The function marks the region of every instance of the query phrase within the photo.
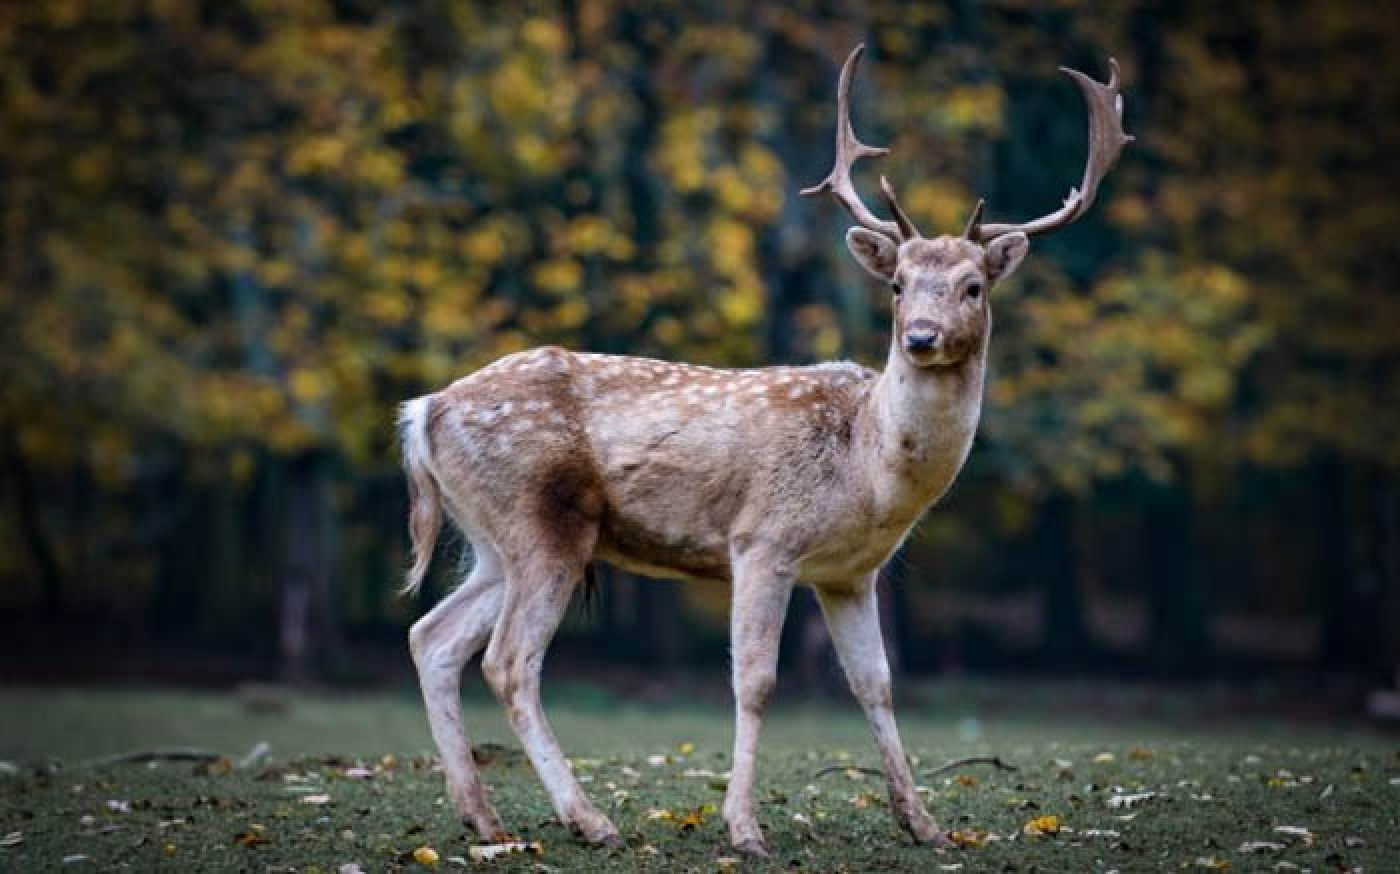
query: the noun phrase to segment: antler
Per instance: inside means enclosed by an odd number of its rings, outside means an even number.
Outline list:
[[[1088,109],[1089,154],[1081,186],[1070,190],[1059,210],[1023,224],[981,224],[982,205],[980,201],[964,232],[964,238],[984,243],[1003,235],[1018,231],[1031,236],[1057,229],[1074,221],[1084,214],[1095,200],[1100,182],[1115,163],[1122,148],[1136,138],[1123,132],[1119,69],[1116,60],[1109,59],[1111,73],[1107,83],[1099,83],[1081,72],[1063,67],[1059,69],[1073,79],[1083,93]]]
[[[881,190],[896,220],[890,221],[878,218],[862,202],[851,180],[851,168],[856,161],[865,157],[876,157],[888,154],[889,149],[866,146],[856,138],[849,119],[849,93],[853,77],[865,47],[863,43],[856,46],[844,64],[839,78],[837,98],[838,112],[836,131],[836,153],[834,167],[828,176],[818,185],[800,191],[801,196],[814,196],[828,192],[846,209],[857,223],[868,229],[885,235],[897,243],[916,238],[920,235],[899,205],[892,188],[885,179],[881,177]]]

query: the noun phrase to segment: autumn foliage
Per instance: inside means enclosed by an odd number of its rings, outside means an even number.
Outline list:
[[[108,610],[184,634],[236,638],[304,592],[324,636],[403,620],[389,594],[402,559],[400,500],[392,448],[393,404],[515,350],[544,343],[736,366],[845,357],[878,363],[886,340],[886,300],[844,255],[844,215],[794,194],[827,166],[836,67],[855,41],[871,45],[854,111],[918,225],[955,233],[980,195],[994,220],[1017,220],[1052,209],[1079,175],[1085,131],[1077,93],[1054,71],[1062,62],[1101,76],[1110,54],[1124,67],[1131,148],[1087,219],[1041,244],[1016,282],[997,292],[994,361],[981,437],[965,480],[915,544],[911,573],[932,583],[1042,592],[1046,617],[1085,615],[1094,597],[1144,598],[1160,629],[1200,634],[1214,607],[1325,617],[1330,633],[1363,637],[1368,660],[1396,642],[1357,614],[1397,616],[1400,325],[1393,197],[1400,108],[1394,16],[1381,4],[1025,4],[555,3],[50,1],[0,6],[0,361],[6,503],[0,521],[0,609]],[[1186,556],[1163,578],[1159,554]],[[1179,587],[1194,614],[1171,606]]]

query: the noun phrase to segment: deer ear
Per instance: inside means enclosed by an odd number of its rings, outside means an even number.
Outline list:
[[[1012,274],[1019,265],[1027,253],[1029,244],[1026,234],[1019,232],[1013,232],[993,239],[987,246],[985,252],[985,263],[988,279],[993,282],[1001,280]]]
[[[853,227],[848,230],[846,237],[847,246],[854,258],[870,273],[881,280],[890,281],[893,277],[898,259],[898,251],[894,242],[882,234],[859,227]]]

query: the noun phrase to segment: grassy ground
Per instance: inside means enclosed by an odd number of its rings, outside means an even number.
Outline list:
[[[874,752],[855,708],[777,708],[763,735],[759,811],[774,856],[771,862],[732,861],[719,814],[730,733],[727,708],[696,705],[648,708],[567,692],[552,696],[551,717],[587,789],[627,836],[629,849],[612,854],[580,846],[552,818],[546,799],[493,704],[470,699],[466,722],[492,759],[483,769],[508,828],[543,847],[543,854],[473,861],[470,841],[445,804],[419,705],[411,696],[327,697],[299,701],[282,712],[258,712],[234,696],[133,690],[0,690],[0,870],[223,870],[333,872],[352,862],[366,870],[426,870],[413,851],[431,847],[438,866],[528,871],[646,870],[977,871],[1137,871],[1228,866],[1232,870],[1400,870],[1400,742],[1360,731],[1289,727],[1261,720],[1228,724],[1160,716],[1104,719],[1088,698],[1053,692],[1006,709],[981,691],[954,689],[901,709],[906,744],[925,772],[950,759],[992,753],[1020,766],[1013,774],[975,765],[923,779],[931,811],[972,846],[947,852],[914,846],[891,825],[881,779],[844,771],[815,776],[827,764],[875,764]],[[254,769],[198,768],[190,763],[94,764],[92,758],[118,751],[189,744],[239,755],[259,741],[270,743],[273,755]],[[1046,816],[1058,819],[1059,833],[1030,836],[1026,824]],[[1178,701],[1168,713],[1190,713],[1190,701]]]

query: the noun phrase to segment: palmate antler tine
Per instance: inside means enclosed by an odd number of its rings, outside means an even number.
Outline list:
[[[802,196],[814,196],[830,192],[859,225],[900,242],[910,237],[905,236],[905,226],[913,227],[896,207],[897,222],[878,218],[862,202],[851,181],[851,169],[855,162],[864,157],[876,157],[888,154],[888,149],[868,146],[858,140],[851,125],[849,111],[849,97],[852,81],[865,47],[863,43],[854,48],[843,66],[839,79],[837,96],[838,112],[836,131],[836,154],[833,168],[828,176],[819,184],[799,191]]]
[[[1134,140],[1133,136],[1125,134],[1122,128],[1122,103],[1119,68],[1115,59],[1109,59],[1110,75],[1108,83],[1099,83],[1081,72],[1063,67],[1059,68],[1077,84],[1084,96],[1088,111],[1089,153],[1082,182],[1078,188],[1072,188],[1059,210],[1023,224],[982,224],[979,219],[980,207],[964,234],[970,239],[985,242],[1008,233],[1019,231],[1032,236],[1057,229],[1074,221],[1084,214],[1095,200],[1101,180],[1114,165],[1123,147]]]

